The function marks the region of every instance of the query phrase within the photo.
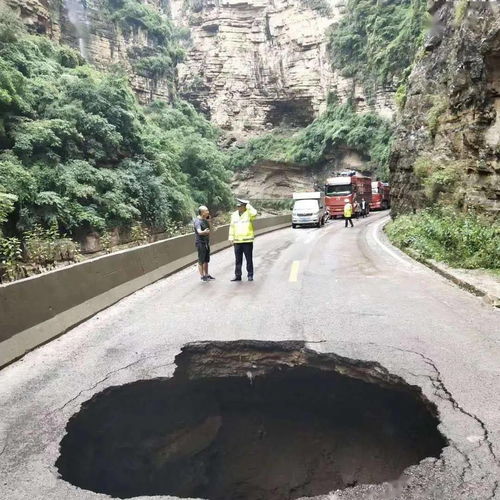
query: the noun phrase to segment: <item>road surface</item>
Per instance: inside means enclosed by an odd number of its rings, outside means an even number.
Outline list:
[[[387,242],[381,228],[388,215],[380,213],[355,222],[355,227],[344,229],[342,221],[331,221],[323,228],[284,229],[257,238],[255,245],[255,282],[232,283],[233,257],[231,248],[213,256],[209,271],[218,279],[202,284],[193,266],[133,294],[54,341],[32,352],[0,372],[0,499],[94,499],[107,497],[74,487],[59,478],[54,465],[67,422],[83,402],[106,387],[141,379],[173,375],[175,356],[184,344],[195,341],[249,339],[272,340],[304,340],[311,349],[364,360],[376,361],[411,384],[420,385],[425,395],[439,407],[442,431],[450,443],[439,460],[426,460],[410,472],[410,487],[401,489],[398,485],[363,486],[321,498],[351,498],[500,499],[500,313],[398,251]]]

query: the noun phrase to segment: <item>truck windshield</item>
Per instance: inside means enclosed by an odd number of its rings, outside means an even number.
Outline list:
[[[297,200],[294,205],[294,209],[298,209],[302,210],[306,209],[311,210],[317,210],[318,208],[318,201],[316,200]]]
[[[372,194],[378,194],[378,187],[372,187]]]
[[[351,183],[346,185],[327,185],[325,191],[326,195],[329,196],[340,196],[344,195],[349,194],[352,192],[352,187]]]

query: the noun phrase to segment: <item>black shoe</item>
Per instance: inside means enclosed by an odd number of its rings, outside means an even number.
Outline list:
[[[253,276],[249,276],[248,279],[248,281],[253,281]]]
[[[230,280],[232,282],[241,281],[241,277],[235,277]]]
[[[213,276],[209,275],[206,276],[207,280],[211,281],[209,280],[215,280],[215,278]]]
[[[208,277],[204,276],[203,276],[199,279],[202,279],[200,280],[204,282],[208,281]]]

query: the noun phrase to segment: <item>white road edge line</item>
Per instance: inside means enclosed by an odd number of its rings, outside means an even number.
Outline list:
[[[405,259],[389,248],[380,240],[377,233],[381,225],[386,223],[387,220],[384,218],[377,224],[373,225],[373,233],[372,235],[377,244],[387,253],[396,259],[404,264],[409,267],[413,267],[413,265]]]

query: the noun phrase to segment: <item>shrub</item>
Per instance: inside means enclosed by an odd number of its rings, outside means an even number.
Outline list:
[[[104,233],[100,235],[99,240],[101,248],[104,252],[108,254],[112,252],[113,244],[112,234],[109,232],[104,232]]]
[[[391,124],[374,113],[358,114],[351,103],[339,104],[335,96],[330,96],[329,104],[326,111],[312,123],[304,129],[291,136],[286,136],[273,133],[251,140],[242,148],[233,148],[231,157],[232,165],[236,168],[250,167],[260,161],[267,160],[296,163],[315,168],[323,166],[330,155],[334,154],[343,146],[347,146],[370,158],[369,166],[374,170],[377,177],[383,180],[388,180],[388,162],[392,133]]]
[[[8,214],[13,211],[14,207],[14,203],[17,201],[17,197],[14,195],[0,191],[0,227],[7,219]]]
[[[403,109],[406,103],[407,96],[407,92],[408,88],[406,83],[401,83],[398,87],[395,94],[395,102],[399,110]]]
[[[440,124],[440,117],[445,113],[448,108],[448,104],[447,100],[443,97],[437,96],[433,96],[433,104],[427,114],[427,122],[428,128],[432,137],[434,138],[436,134]]]
[[[22,255],[21,244],[18,238],[12,237],[7,238],[0,238],[0,260],[3,270],[0,267],[0,281],[13,281],[21,277],[21,259]]]
[[[436,158],[425,156],[421,156],[416,159],[414,166],[414,172],[422,184],[427,203],[431,205],[442,201],[459,207],[462,205],[464,193],[459,188],[463,175],[466,170],[464,162],[460,161]]]
[[[433,207],[412,215],[404,215],[400,216],[386,226],[386,231],[392,242],[403,250],[410,249],[423,257],[445,262],[455,267],[470,268],[500,269],[500,228],[489,220],[471,212],[460,212],[450,207]]]
[[[332,12],[331,6],[327,0],[301,0],[301,3],[306,7],[310,9],[318,11],[321,15],[327,16],[331,14]]]
[[[116,71],[101,72],[84,63],[76,53],[43,37],[29,35],[19,23],[10,21],[8,10],[5,16],[2,9],[0,19],[0,166],[1,218],[3,223],[9,211],[9,232],[19,235],[37,225],[46,228],[55,222],[63,234],[73,234],[141,223],[149,227],[162,228],[169,221],[182,222],[189,221],[194,205],[212,203],[224,209],[230,202],[228,158],[217,146],[218,131],[190,105],[177,99],[173,104],[155,103],[145,107],[139,105],[124,74]],[[150,68],[156,76],[174,67],[180,52],[174,43],[162,45],[172,62]],[[112,6],[117,9],[126,4],[117,0]],[[151,18],[140,18],[152,29]]]
[[[353,77],[362,84],[369,97],[373,95],[376,88],[380,86],[404,83],[410,67],[423,40],[427,25],[426,0],[389,0],[382,2],[375,0],[348,0],[345,16],[332,28],[329,47],[334,67],[347,77]]]
[[[131,240],[138,245],[148,243],[150,234],[147,228],[138,223],[136,223],[132,226],[130,236],[131,234]]]
[[[60,236],[57,227],[54,223],[48,230],[36,224],[33,229],[24,233],[24,241],[26,260],[27,261],[42,268],[52,267],[57,261],[76,261],[80,253],[77,243],[68,238]]]
[[[454,20],[455,26],[459,26],[461,24],[465,17],[469,4],[469,0],[458,0],[455,6],[455,16]]]

